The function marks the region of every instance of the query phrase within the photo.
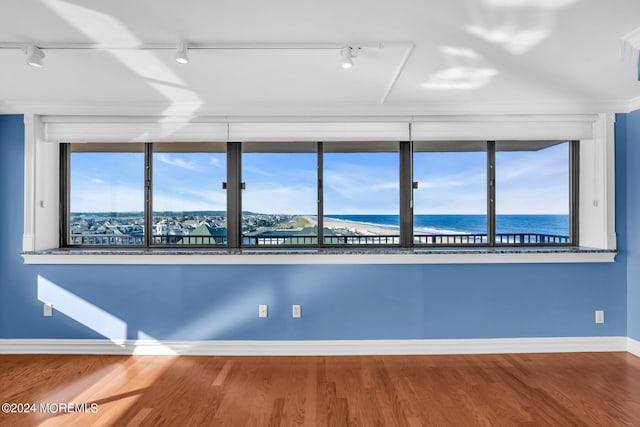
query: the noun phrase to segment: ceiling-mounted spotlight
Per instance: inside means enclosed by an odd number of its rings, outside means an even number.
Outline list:
[[[355,55],[353,48],[349,47],[344,47],[341,51],[341,64],[342,68],[347,69],[349,69],[353,67],[353,59]]]
[[[26,57],[26,63],[31,66],[37,68],[44,68],[43,60],[45,55],[42,50],[35,46],[27,46],[24,50]]]
[[[186,43],[182,42],[182,41],[178,43],[177,49],[175,57],[176,62],[183,64],[189,63],[188,50]]]

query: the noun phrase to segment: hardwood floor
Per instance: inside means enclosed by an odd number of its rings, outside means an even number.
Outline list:
[[[23,355],[0,356],[0,403],[15,403],[11,409],[25,411],[18,404],[35,404],[36,412],[0,414],[0,426],[288,426],[292,425],[325,426],[509,426],[520,425],[543,426],[640,426],[640,359],[627,353],[570,353],[565,354],[345,357],[218,357]],[[69,409],[86,411],[68,414]]]

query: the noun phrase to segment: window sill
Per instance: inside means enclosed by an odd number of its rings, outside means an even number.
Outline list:
[[[434,248],[405,250],[392,248],[297,249],[266,249],[220,250],[210,249],[184,251],[169,249],[138,250],[134,249],[56,249],[33,252],[26,252],[22,254],[25,264],[56,265],[96,264],[105,265],[118,265],[135,264],[146,265],[161,264],[187,265],[280,264],[475,264],[524,263],[609,263],[615,261],[616,251],[599,249],[567,247],[511,247],[509,248]]]

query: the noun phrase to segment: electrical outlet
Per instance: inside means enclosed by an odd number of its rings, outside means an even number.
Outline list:
[[[51,317],[52,315],[52,304],[48,303],[45,303],[44,306],[43,313],[44,317]]]
[[[295,318],[301,318],[301,306],[299,305],[292,305],[292,317]]]
[[[262,304],[260,305],[259,306],[259,310],[258,312],[259,318],[267,318],[268,316],[268,307],[266,304]]]
[[[605,323],[604,314],[604,310],[596,310],[595,313],[595,323],[597,324],[601,324]]]

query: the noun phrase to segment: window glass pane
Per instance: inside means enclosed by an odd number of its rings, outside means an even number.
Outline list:
[[[190,144],[177,143],[173,144],[155,143],[153,147],[153,214],[152,243],[160,245],[201,246],[226,244],[227,229],[226,222],[226,191],[221,187],[226,178],[226,151],[225,144],[208,143]]]
[[[482,141],[460,142],[447,141],[443,142],[414,142],[414,179],[418,184],[418,188],[414,190],[414,244],[419,245],[454,245],[487,244],[487,202],[486,198],[487,188],[486,179],[487,167],[486,142]]]
[[[317,245],[317,143],[243,143],[242,174],[246,187],[242,192],[242,244],[248,246],[264,245],[283,246]]]
[[[496,142],[496,244],[555,243],[570,243],[569,222],[569,143],[556,141],[510,142]]]
[[[362,145],[346,143],[325,143],[323,163],[324,171],[323,191],[324,207],[324,243],[330,245],[399,245],[399,143],[379,145],[372,143]]]
[[[95,144],[71,144],[69,177],[70,181],[69,196],[69,245],[144,245],[144,146],[140,144]]]

